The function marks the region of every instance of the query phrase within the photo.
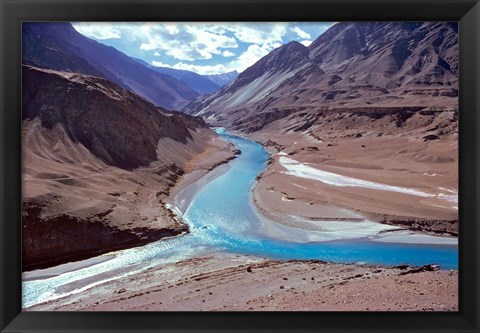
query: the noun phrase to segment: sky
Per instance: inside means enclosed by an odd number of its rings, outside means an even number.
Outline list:
[[[154,66],[188,70],[201,74],[217,74],[229,72],[235,70],[240,72],[252,65],[262,57],[277,47],[294,40],[307,46],[335,23],[326,22],[274,23],[254,22],[230,23],[207,23],[201,22],[195,23],[120,23],[113,22],[91,23],[72,23],[75,29],[82,34],[99,42],[113,47],[130,56],[141,59]]]

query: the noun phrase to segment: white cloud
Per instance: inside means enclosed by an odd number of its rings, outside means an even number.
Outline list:
[[[170,26],[167,30],[163,24],[142,24],[140,29],[145,41],[140,46],[142,50],[162,50],[168,55],[180,61],[171,68],[192,70],[201,74],[207,74],[224,69],[242,71],[272,50],[282,44],[282,39],[288,30],[285,24],[256,23],[252,24],[237,23],[213,24],[194,23],[177,26]],[[207,60],[212,59],[213,55],[220,55],[224,57],[234,57],[235,53],[227,49],[238,48],[237,41],[252,44],[235,59],[220,65],[205,65],[189,64],[184,62],[194,62],[198,60]],[[176,31],[175,35],[170,33]]]
[[[167,32],[171,35],[178,34],[180,31],[178,26],[177,23],[165,23],[163,26]]]
[[[231,23],[233,24],[228,24],[224,27],[226,31],[232,32],[237,39],[242,42],[247,43],[261,45],[271,45],[282,42],[282,37],[286,34],[287,30],[286,24],[282,23]]]
[[[269,46],[267,45],[261,46],[254,44],[249,46],[247,50],[243,53],[236,59],[230,63],[230,67],[229,71],[236,70],[240,72],[251,66],[261,58],[270,52],[274,47]]]
[[[73,27],[79,32],[85,36],[101,40],[110,39],[118,39],[122,37],[121,32],[109,23],[105,22],[106,23],[73,23]]]
[[[234,53],[230,51],[227,50],[225,51],[221,54],[225,57],[230,57],[235,56],[235,53]]]
[[[180,62],[173,65],[164,64],[163,62],[152,61],[152,65],[158,67],[167,67],[176,69],[187,70],[195,72],[202,75],[205,74],[215,74],[228,72],[227,67],[221,64],[213,65],[197,65]]]
[[[253,44],[246,48],[248,49],[235,59],[223,64],[209,65],[199,65],[181,62],[171,65],[166,64],[158,61],[152,61],[152,66],[163,67],[167,67],[192,71],[202,75],[207,74],[217,74],[229,72],[234,70],[241,72],[251,66],[261,58],[270,52],[272,48],[268,46],[261,46]]]
[[[156,51],[152,54],[155,56],[160,56],[161,54],[157,51]]]
[[[298,37],[299,37],[303,39],[310,39],[311,37],[312,36],[308,33],[304,31],[298,27],[292,27],[294,28],[290,28],[290,30],[298,35]]]
[[[300,41],[300,43],[307,47],[314,41],[308,40],[302,40],[304,41]]]
[[[173,68],[172,66],[159,61],[155,61],[155,60],[151,62],[152,65],[156,67],[166,67]]]
[[[223,53],[225,49],[239,47],[235,38],[220,34],[220,30],[210,24],[201,24],[197,23],[180,25],[172,24],[156,24],[154,25],[146,23],[140,27],[143,37],[143,41],[139,47],[143,50],[163,50],[168,55],[178,60],[189,61],[193,61],[201,59],[210,59],[215,55],[219,55]]]

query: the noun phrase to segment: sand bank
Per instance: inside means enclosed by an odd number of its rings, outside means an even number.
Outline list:
[[[260,212],[269,219],[281,224],[313,231],[331,231],[335,224],[340,229],[354,230],[357,226],[360,232],[367,222],[380,223],[386,227],[378,226],[377,231],[392,231],[387,226],[438,236],[458,236],[458,202],[456,160],[444,158],[452,149],[449,142],[427,143],[406,138],[390,137],[335,138],[336,143],[328,143],[318,139],[314,140],[307,135],[291,133],[282,136],[275,134],[266,136],[266,132],[255,134],[253,138],[265,143],[272,156],[267,170],[259,177],[253,192],[254,202]],[[390,153],[393,151],[402,151],[401,155]],[[325,139],[333,140],[326,135]],[[403,240],[404,236],[396,239]]]
[[[201,189],[211,181],[216,178],[227,172],[229,168],[228,164],[222,164],[211,171],[205,170],[197,170],[184,176],[172,190],[168,202],[169,208],[179,216],[183,215],[188,208],[190,204]]]

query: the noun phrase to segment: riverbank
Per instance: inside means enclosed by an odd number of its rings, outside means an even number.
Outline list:
[[[266,131],[252,135],[252,139],[264,143],[272,156],[267,170],[258,177],[253,193],[254,202],[260,212],[268,218],[282,224],[310,230],[322,229],[325,221],[346,222],[358,222],[371,221],[389,226],[436,236],[458,237],[458,205],[456,143],[451,137],[441,142],[426,142],[415,138],[393,136],[389,137],[358,136],[336,137],[331,134],[321,138],[299,133],[291,133],[280,135]],[[399,150],[402,154],[391,154]]]
[[[236,150],[233,145],[227,142],[207,128],[199,128],[191,132],[192,140],[188,149],[183,144],[162,140],[158,144],[159,160],[145,167],[128,170],[108,165],[90,155],[84,157],[83,163],[71,164],[52,162],[25,151],[27,165],[35,165],[35,169],[27,168],[23,176],[24,185],[22,218],[23,222],[23,271],[45,268],[94,257],[109,252],[144,245],[157,240],[182,235],[188,232],[188,225],[180,221],[168,206],[167,201],[174,186],[190,174],[201,175],[234,158]],[[166,158],[176,163],[161,163]],[[167,149],[163,145],[176,148]]]
[[[204,257],[194,258],[170,264],[155,266],[132,276],[119,277],[66,297],[36,305],[25,311],[174,311],[267,311],[277,310],[300,311],[458,311],[457,291],[458,285],[458,271],[437,271],[434,266],[425,266],[421,268],[402,266],[391,268],[367,265],[339,264],[316,261],[278,261],[249,256],[221,253],[217,253]]]

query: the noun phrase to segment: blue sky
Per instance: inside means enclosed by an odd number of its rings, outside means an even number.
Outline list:
[[[112,22],[92,23],[85,23],[72,23],[75,29],[86,36],[107,45],[112,46],[130,56],[142,59],[155,66],[167,67],[190,70],[202,74],[217,74],[236,70],[240,72],[252,65],[259,59],[277,47],[290,41],[295,40],[307,46],[320,35],[335,23],[326,22],[278,23],[193,23],[116,23]]]

